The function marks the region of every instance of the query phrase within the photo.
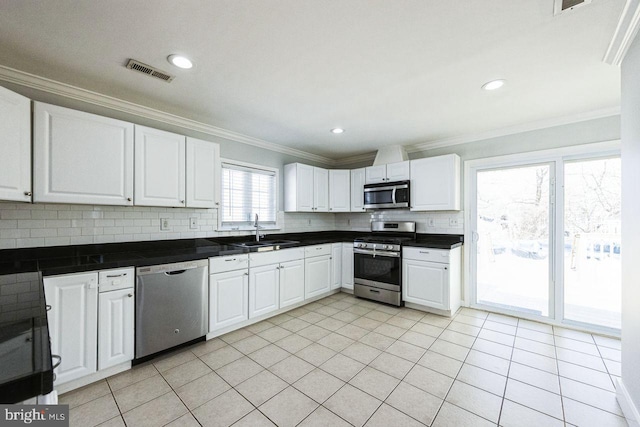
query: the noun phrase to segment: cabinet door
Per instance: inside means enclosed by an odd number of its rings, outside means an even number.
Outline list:
[[[336,212],[349,212],[351,207],[350,196],[350,170],[329,170],[329,211]]]
[[[98,369],[100,370],[132,360],[134,356],[134,319],[135,301],[133,288],[130,288],[107,292],[99,293],[98,346]]]
[[[56,106],[36,102],[34,112],[34,201],[39,202],[74,203],[112,205],[133,205],[134,126],[130,123]]]
[[[311,212],[314,207],[314,167],[297,163],[295,169],[295,192],[296,202],[295,211],[302,212]]]
[[[351,170],[351,212],[361,212],[365,211],[364,206],[364,201],[363,197],[365,180],[365,168]]]
[[[249,292],[248,290],[249,276],[248,269],[244,269],[222,273],[211,274],[209,284],[209,331],[211,332],[231,326],[244,321],[248,319]]]
[[[280,308],[282,308],[304,301],[305,280],[304,267],[304,261],[303,259],[280,263]]]
[[[273,264],[254,268],[250,268],[249,287],[249,318],[257,317],[279,309],[279,264]]]
[[[342,287],[349,289],[353,289],[354,285],[354,264],[353,243],[342,243]]]
[[[48,322],[52,354],[59,355],[62,359],[60,365],[55,370],[57,385],[76,379],[95,372],[97,368],[97,345],[98,313],[97,306],[98,298],[97,294],[98,278],[98,273],[84,273],[60,276],[48,277],[43,278],[45,291],[46,303],[51,306],[48,316]]]
[[[386,165],[376,165],[378,166],[373,166],[365,168],[365,183],[368,184],[377,183],[381,183],[386,181]]]
[[[331,271],[331,260],[329,255],[324,255],[305,259],[305,299],[307,299],[324,293],[330,291]]]
[[[392,163],[386,165],[386,173],[387,181],[401,181],[410,179],[410,163],[407,159],[407,161]]]
[[[135,130],[135,205],[152,206],[185,207],[185,136],[136,125]]]
[[[450,309],[449,296],[449,279],[448,264],[426,262],[410,260],[403,260],[403,285],[402,289],[404,301],[444,310]]]
[[[201,208],[213,208],[219,205],[219,187],[220,165],[219,144],[187,137],[186,142],[186,203],[187,207]]]
[[[411,161],[411,210],[418,211],[455,210],[460,210],[460,157],[454,154],[414,160]]]
[[[31,104],[29,99],[0,86],[0,154],[0,200],[6,200],[27,202],[31,201]]]
[[[332,243],[331,269],[331,289],[339,289],[342,285],[342,243]]]
[[[314,167],[313,172],[313,177],[314,183],[313,187],[314,211],[321,212],[328,212],[329,190],[329,185],[328,170],[320,168]]]

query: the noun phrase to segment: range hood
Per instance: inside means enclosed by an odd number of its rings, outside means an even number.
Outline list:
[[[395,145],[393,146],[385,147],[378,150],[373,165],[384,165],[384,164],[400,162],[408,160],[408,156],[405,148],[399,145]]]

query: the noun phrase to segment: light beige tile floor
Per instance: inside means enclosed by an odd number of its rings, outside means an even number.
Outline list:
[[[463,308],[451,319],[410,309],[385,306],[340,293],[301,308],[135,367],[131,370],[61,396],[60,403],[69,403],[71,426],[260,426],[465,426],[626,426],[615,397],[615,380],[620,373],[620,341],[507,316]]]

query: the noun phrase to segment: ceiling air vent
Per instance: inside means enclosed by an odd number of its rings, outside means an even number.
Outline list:
[[[130,58],[126,66],[128,68],[145,74],[159,79],[168,82],[170,82],[176,77],[149,65],[145,64]]]
[[[591,3],[592,0],[554,0],[554,15],[556,15],[573,10],[578,7]]]

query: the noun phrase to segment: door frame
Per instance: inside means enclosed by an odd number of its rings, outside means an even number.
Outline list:
[[[621,140],[607,141],[553,149],[527,152],[464,161],[464,241],[469,243],[464,245],[463,285],[465,306],[559,326],[568,326],[573,328],[619,336],[621,331],[615,329],[568,320],[564,320],[564,300],[563,289],[564,259],[554,255],[562,252],[564,244],[563,239],[550,239],[550,294],[549,317],[539,316],[513,310],[502,309],[476,303],[475,268],[476,268],[475,233],[477,229],[477,216],[471,212],[475,207],[477,192],[477,171],[540,164],[551,163],[554,170],[550,173],[550,236],[564,235],[564,161],[604,157],[621,156]]]

